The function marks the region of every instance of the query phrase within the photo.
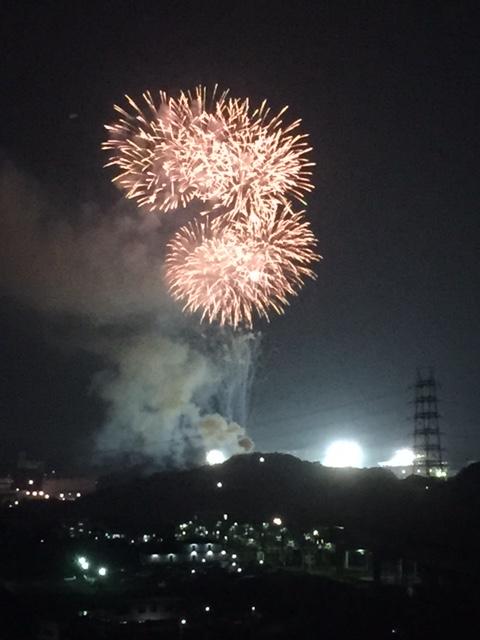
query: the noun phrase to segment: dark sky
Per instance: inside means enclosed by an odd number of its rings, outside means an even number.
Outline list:
[[[276,110],[288,103],[292,118],[301,117],[314,149],[316,191],[309,197],[308,208],[323,254],[316,282],[309,283],[285,315],[262,327],[263,343],[253,395],[249,430],[259,449],[290,451],[317,460],[332,438],[348,436],[363,444],[369,465],[388,458],[396,448],[410,445],[411,384],[418,366],[433,366],[441,385],[440,396],[448,458],[456,468],[480,456],[479,346],[479,161],[478,20],[472,3],[411,3],[257,2],[68,2],[6,3],[1,26],[2,155],[15,169],[30,178],[68,211],[92,202],[106,209],[120,200],[99,148],[104,136],[103,124],[112,120],[112,105],[126,93],[136,97],[145,89],[174,91],[201,83],[230,88],[233,95],[248,96],[255,102],[266,97]],[[103,420],[102,404],[91,390],[91,378],[101,365],[89,349],[59,347],[51,334],[65,328],[10,288],[2,299],[0,421],[3,462],[21,447],[56,464],[89,456],[93,435]]]

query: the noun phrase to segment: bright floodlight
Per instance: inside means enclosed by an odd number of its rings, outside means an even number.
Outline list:
[[[208,451],[206,455],[206,460],[209,465],[212,465],[221,464],[226,461],[226,457],[222,451],[217,449],[213,449],[209,451]]]
[[[324,465],[330,467],[361,467],[363,460],[363,453],[361,447],[354,441],[341,440],[332,443],[327,449],[323,462]]]
[[[397,467],[405,467],[412,466],[415,458],[414,452],[410,449],[406,448],[401,448],[403,449],[396,450],[393,455],[389,460],[379,463],[380,466]]]

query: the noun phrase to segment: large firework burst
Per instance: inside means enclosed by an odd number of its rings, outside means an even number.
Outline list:
[[[178,98],[169,97],[161,91],[156,102],[148,91],[143,96],[144,110],[127,96],[130,112],[116,105],[115,109],[121,115],[116,123],[107,127],[109,138],[102,147],[111,152],[108,165],[118,167],[119,171],[114,180],[125,192],[127,196],[153,211],[168,211],[185,205],[195,197],[215,208],[222,207],[233,215],[241,214],[248,210],[264,210],[286,202],[293,197],[303,202],[303,194],[312,189],[310,167],[307,155],[310,150],[305,135],[298,134],[299,120],[283,128],[282,118],[286,108],[273,117],[265,102],[257,109],[251,109],[249,100],[229,98],[227,92],[217,95],[216,89],[209,100],[205,88],[198,86],[194,92],[181,93]]]
[[[305,277],[316,277],[310,266],[320,258],[316,252],[316,240],[307,221],[303,218],[302,213],[293,213],[288,206],[268,216],[259,216],[253,221],[245,217],[227,221],[223,218],[201,222],[196,221],[180,229],[169,244],[166,262],[166,278],[172,296],[183,303],[185,310],[191,312],[200,311],[202,318],[234,326],[252,327],[255,314],[268,320],[271,312],[282,313],[288,304],[288,296],[297,294]]]

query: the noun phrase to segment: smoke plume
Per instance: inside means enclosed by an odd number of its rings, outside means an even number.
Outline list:
[[[253,442],[245,435],[246,408],[252,379],[257,340],[251,336],[200,327],[197,320],[185,318],[170,300],[163,286],[163,256],[165,243],[171,231],[160,216],[142,214],[123,202],[105,212],[92,204],[75,211],[65,211],[52,205],[39,185],[4,163],[0,168],[0,230],[5,248],[0,257],[0,288],[4,293],[39,312],[52,321],[63,323],[63,347],[77,347],[97,354],[104,364],[91,381],[91,391],[105,402],[106,420],[96,440],[97,453],[114,459],[129,454],[161,464],[185,465],[203,458],[205,450],[220,447],[229,455],[250,450]]]

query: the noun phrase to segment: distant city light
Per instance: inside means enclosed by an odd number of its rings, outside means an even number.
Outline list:
[[[29,485],[33,485],[34,483],[35,482],[31,479],[29,479],[28,482]]]
[[[223,515],[223,519],[226,520],[228,519],[228,514],[224,513]]]
[[[261,463],[265,462],[265,459],[262,455],[259,459],[260,464]]]
[[[328,467],[336,467],[340,468],[349,467],[361,467],[363,462],[363,453],[359,444],[354,441],[344,440],[340,440],[332,443],[327,449],[325,456],[323,460],[323,464]]]
[[[216,486],[218,487],[216,488],[222,488],[223,486],[222,482],[218,481]]]
[[[100,567],[98,570],[98,575],[102,577],[105,577],[107,574],[107,568],[103,567]]]
[[[186,625],[187,621],[185,618],[182,618],[180,622],[182,625]]]
[[[212,449],[207,452],[206,456],[206,460],[209,465],[214,465],[221,464],[225,462],[226,458],[225,454],[220,450],[216,449]]]
[[[90,565],[87,559],[83,556],[82,556],[77,559],[77,561],[78,563],[83,570],[88,570]]]
[[[395,451],[393,455],[389,460],[385,461],[379,463],[380,466],[397,467],[405,467],[412,466],[414,462],[415,458],[414,452],[410,449],[406,448],[402,448]]]
[[[279,517],[274,517],[272,521],[274,525],[281,526],[282,524],[282,519]]]
[[[206,611],[204,612],[208,612],[206,613],[210,612],[210,606],[206,605],[208,606],[205,606],[204,610]]]

